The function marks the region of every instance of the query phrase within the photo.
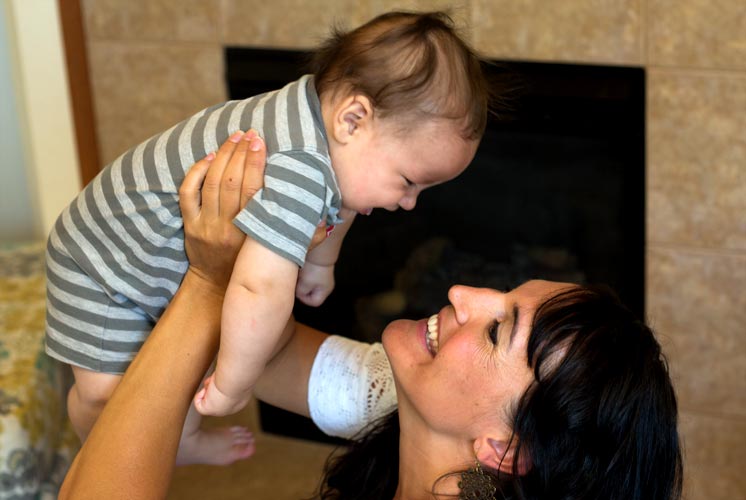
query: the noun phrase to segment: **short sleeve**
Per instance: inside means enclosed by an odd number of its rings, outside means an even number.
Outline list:
[[[323,174],[323,160],[309,152],[274,153],[268,160],[265,172],[264,187],[256,193],[246,206],[234,219],[234,223],[246,234],[267,248],[301,266],[304,264],[308,247],[318,224],[328,213],[329,190]]]

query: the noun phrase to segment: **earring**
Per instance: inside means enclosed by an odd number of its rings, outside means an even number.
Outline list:
[[[496,487],[493,483],[491,478],[482,468],[478,460],[477,460],[474,467],[467,470],[461,473],[461,479],[458,484],[460,489],[459,500],[494,500],[494,496],[496,492]]]

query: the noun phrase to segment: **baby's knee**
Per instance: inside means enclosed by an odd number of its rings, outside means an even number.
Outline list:
[[[103,407],[109,399],[121,380],[121,375],[117,375],[104,373],[95,372],[77,367],[73,367],[73,371],[75,378],[75,383],[71,390],[71,397],[74,397],[77,403],[89,407]]]

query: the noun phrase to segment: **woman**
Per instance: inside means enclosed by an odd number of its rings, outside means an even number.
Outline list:
[[[428,494],[454,494],[459,484],[477,482],[478,498],[639,499],[680,498],[681,460],[676,423],[676,401],[659,347],[648,327],[639,322],[607,290],[531,281],[508,293],[455,286],[449,292],[450,303],[429,322],[398,321],[389,325],[382,338],[396,381],[399,410],[365,435],[327,471],[322,498],[428,498]],[[377,458],[395,455],[398,448],[399,465]],[[422,343],[424,330],[434,334],[429,346]]]
[[[676,424],[676,402],[661,350],[649,329],[637,320],[606,291],[534,280],[509,292],[454,286],[449,293],[450,304],[428,320],[393,322],[383,334],[383,345],[392,367],[399,410],[381,420],[329,467],[320,495],[324,498],[428,498],[460,495],[464,498],[680,498],[681,462]],[[247,196],[261,184],[262,154],[225,144],[208,167],[206,160],[194,165],[181,191],[190,269],[178,293],[102,413],[67,476],[59,498],[163,498],[167,491],[179,439],[179,421],[185,417],[191,398],[217,349],[220,306],[238,239],[230,221]],[[255,393],[261,400],[309,416],[309,378],[319,359],[333,357],[335,338],[301,325],[288,325],[289,342],[269,364]],[[245,168],[244,196],[236,189]]]

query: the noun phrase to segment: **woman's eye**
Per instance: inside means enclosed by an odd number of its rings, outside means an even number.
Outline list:
[[[493,344],[493,345],[497,345],[498,337],[499,322],[495,319],[490,325],[488,329],[488,334],[490,339]]]

